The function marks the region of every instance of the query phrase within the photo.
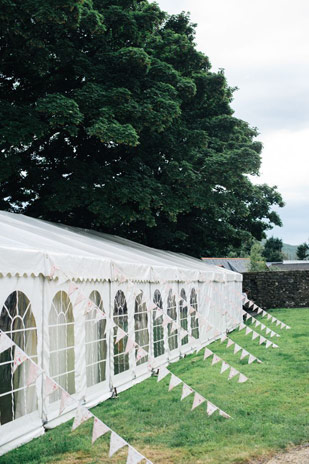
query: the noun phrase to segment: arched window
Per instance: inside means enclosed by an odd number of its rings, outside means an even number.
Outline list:
[[[128,337],[126,336],[120,340],[117,344],[115,343],[117,331],[117,326],[114,329],[114,373],[115,375],[123,372],[129,369],[129,355],[125,353],[126,346]],[[126,299],[124,294],[120,289],[116,295],[114,301],[114,323],[121,328],[126,332],[128,332],[128,313]]]
[[[175,322],[177,319],[177,312],[176,301],[175,294],[174,296],[171,288],[169,291],[167,302],[167,313]],[[178,337],[177,339],[178,330],[176,330],[172,331],[172,323],[168,323],[168,342],[169,348],[171,351],[177,348],[178,346]]]
[[[30,361],[27,360],[18,367],[13,374],[13,365],[15,346],[0,354],[0,424],[4,424],[36,410],[37,408],[37,398],[35,385],[27,387],[26,385],[30,365]],[[31,305],[29,300],[25,294],[19,291],[14,291],[7,299],[4,304],[0,313],[0,329],[8,335],[21,349],[25,351],[33,361],[37,363],[37,332],[35,320],[31,310]]]
[[[199,337],[199,322],[195,315],[195,313],[194,312],[191,316],[191,332],[192,336],[198,339]],[[190,299],[190,303],[191,307],[198,311],[197,296],[196,290],[193,288],[191,291]]]
[[[186,293],[184,289],[181,289],[181,291],[180,295],[182,299],[180,301],[180,324],[183,329],[187,331],[188,331],[188,307]],[[188,343],[188,337],[187,335],[181,340],[181,344],[184,345]]]
[[[85,327],[86,333],[86,359],[87,381],[87,387],[100,383],[106,379],[106,363],[107,353],[106,330],[106,319],[96,320],[96,316],[97,312],[94,306],[86,315]],[[103,310],[103,303],[99,292],[93,291],[90,295],[89,299],[101,310]]]
[[[146,303],[142,301],[143,294],[141,293],[136,297],[135,304],[135,312],[134,316],[135,330],[135,340],[138,345],[148,352],[149,352],[149,343],[148,320],[148,316]],[[142,364],[147,361],[148,357],[149,356],[145,356],[135,363],[138,365]]]
[[[163,319],[163,315],[155,319],[156,313],[156,310],[153,311],[153,342],[154,358],[164,354],[164,328],[162,327]],[[163,309],[163,301],[159,290],[155,290],[154,294],[153,301],[159,308]]]
[[[75,392],[75,365],[74,342],[74,328],[73,307],[67,294],[63,291],[59,291],[53,299],[49,316],[49,375],[67,391],[71,394]],[[60,398],[59,391],[50,396],[50,402]]]

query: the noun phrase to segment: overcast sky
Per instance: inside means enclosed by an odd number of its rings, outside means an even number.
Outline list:
[[[269,234],[283,239],[285,243],[297,245],[309,239],[309,52],[309,0],[158,0],[161,9],[173,14],[189,10],[193,22],[198,23],[196,40],[198,49],[204,52],[209,58],[214,70],[224,68],[229,84],[240,88],[234,95],[233,107],[236,116],[247,121],[250,125],[258,128],[260,133],[259,139],[264,145],[261,177],[254,182],[265,182],[271,186],[276,185],[283,196],[286,206],[279,211],[284,224],[282,228],[275,228]]]

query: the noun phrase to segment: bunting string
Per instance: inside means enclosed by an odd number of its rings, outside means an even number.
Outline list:
[[[242,298],[242,300],[243,306],[248,305],[248,306],[251,310],[256,311],[257,309],[257,314],[262,316],[260,317],[266,317],[267,315],[267,320],[268,320],[273,323],[276,323],[276,326],[281,328],[281,329],[285,328],[287,330],[291,329],[291,327],[280,320],[273,316],[269,313],[261,308],[248,298],[246,293],[243,293]]]

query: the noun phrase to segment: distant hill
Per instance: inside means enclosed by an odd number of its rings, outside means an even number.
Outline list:
[[[288,260],[296,260],[297,258],[296,254],[298,245],[292,245],[284,243],[283,242],[283,246],[282,250],[285,255],[286,255]]]

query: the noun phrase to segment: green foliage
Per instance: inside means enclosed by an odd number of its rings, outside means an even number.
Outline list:
[[[230,464],[269,460],[269,456],[291,445],[308,442],[309,429],[308,372],[309,348],[308,339],[309,309],[276,309],[271,313],[292,327],[290,331],[280,330],[279,349],[265,349],[265,344],[259,345],[258,340],[252,341],[244,332],[235,331],[230,334],[232,339],[262,360],[263,364],[247,364],[248,357],[240,361],[240,355],[233,355],[233,347],[226,349],[226,343],[216,342],[209,347],[227,362],[247,376],[249,380],[243,384],[237,383],[237,378],[227,381],[228,371],[220,375],[221,362],[211,367],[211,359],[204,361],[202,351],[170,365],[171,371],[233,417],[229,420],[220,417],[217,412],[208,418],[203,404],[191,412],[193,397],[189,396],[181,402],[181,385],[168,393],[168,376],[159,383],[154,376],[121,393],[117,400],[108,400],[95,407],[92,412],[154,462],[158,464],[174,463],[183,464],[216,464],[221,463]],[[0,464],[44,464],[58,462],[64,464],[76,462],[83,464],[91,463],[118,464],[126,462],[126,451],[116,453],[112,458],[108,458],[109,433],[99,439],[91,446],[92,420],[87,421],[71,433],[72,420],[27,444],[1,457]],[[262,318],[263,323],[277,331],[278,327]],[[250,323],[254,330],[260,331]]]
[[[228,86],[223,71],[212,72],[208,58],[195,49],[195,28],[187,14],[169,16],[160,10],[157,4],[138,0],[63,0],[7,0],[1,2],[0,14],[2,58],[0,84],[0,208],[20,212],[52,221],[114,233],[154,246],[188,253],[196,256],[223,255],[232,250],[237,250],[254,238],[261,241],[266,230],[281,223],[279,216],[271,210],[272,205],[283,205],[281,197],[275,188],[264,185],[253,185],[247,176],[259,174],[262,145],[256,141],[257,131],[245,122],[234,117],[231,105],[234,90]]]
[[[281,239],[272,237],[268,239],[267,239],[264,244],[264,248],[262,254],[266,261],[271,262],[279,262],[283,261],[283,252],[282,254],[283,243]]]
[[[298,260],[307,260],[309,257],[309,243],[308,245],[305,241],[304,243],[298,246],[297,249],[296,255]]]
[[[263,257],[263,248],[261,244],[257,242],[252,245],[250,253],[250,271],[253,272],[259,271],[263,271],[267,270],[267,267],[265,261]]]

